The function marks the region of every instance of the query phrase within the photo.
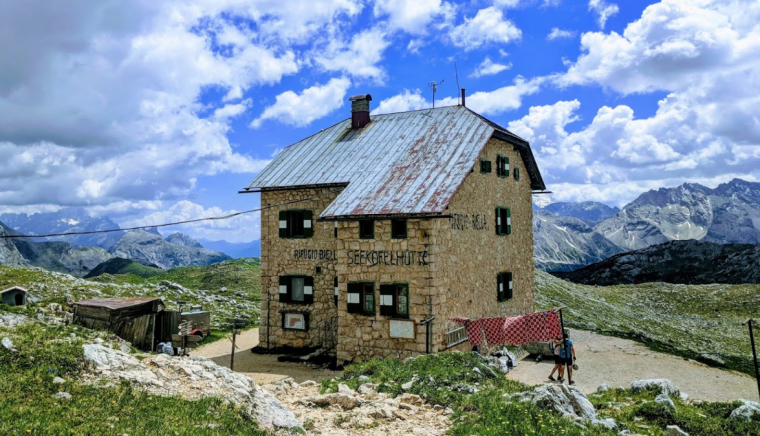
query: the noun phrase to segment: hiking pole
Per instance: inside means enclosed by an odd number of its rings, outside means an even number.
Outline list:
[[[758,388],[758,392],[760,395],[760,371],[758,368],[757,353],[756,355],[755,345],[752,326],[752,321],[754,321],[750,318],[741,325],[748,325],[749,332],[750,336],[755,371]]]
[[[561,327],[562,333],[563,347],[565,351],[565,355],[568,356],[570,355],[570,351],[567,347],[567,339],[565,333],[563,318],[563,311],[562,313],[563,308],[559,309]],[[568,378],[568,385],[572,384],[571,372],[570,365],[570,358],[566,357],[565,365],[567,370]]]

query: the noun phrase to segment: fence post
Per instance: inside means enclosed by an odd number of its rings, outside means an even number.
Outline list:
[[[753,332],[752,323],[753,320],[750,318],[741,325],[748,325],[753,356],[754,366],[759,396],[760,394],[760,371],[758,368],[758,364]]]

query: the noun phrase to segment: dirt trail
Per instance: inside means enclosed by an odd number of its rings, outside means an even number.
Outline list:
[[[258,344],[259,333],[257,327],[243,332],[236,337],[236,350],[234,362],[234,371],[243,373],[261,385],[276,382],[289,377],[300,383],[307,380],[317,381],[338,376],[341,372],[326,370],[317,370],[305,364],[282,362],[277,361],[277,355],[263,355],[251,353],[251,349]],[[219,365],[229,367],[231,352],[231,340],[223,339],[208,345],[203,346],[191,352],[190,355],[209,358]]]
[[[634,341],[599,335],[591,332],[572,329],[571,335],[576,353],[579,370],[573,372],[575,384],[581,391],[587,394],[594,392],[598,386],[605,383],[613,388],[621,386],[629,388],[632,381],[642,379],[663,378],[671,380],[679,389],[694,399],[713,401],[732,401],[740,398],[758,400],[757,386],[754,379],[742,373],[714,368],[695,361],[653,351]],[[553,367],[553,362],[547,360],[537,363],[529,356],[521,359],[515,369],[509,373],[508,377],[531,385],[549,382],[547,378]]]

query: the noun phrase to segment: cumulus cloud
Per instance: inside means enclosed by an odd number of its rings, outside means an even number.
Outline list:
[[[402,93],[383,100],[380,103],[376,109],[372,111],[372,114],[380,114],[402,112],[433,107],[432,104],[423,97],[419,89],[412,90],[412,91],[405,89]]]
[[[392,29],[402,30],[411,34],[426,34],[428,25],[436,19],[442,17],[444,20],[449,18],[453,12],[453,6],[440,0],[418,0],[414,1],[400,0],[377,0],[374,5],[373,12],[376,17],[387,17],[388,26]]]
[[[330,114],[344,104],[347,91],[351,84],[349,78],[334,78],[324,85],[315,85],[306,89],[299,95],[292,91],[287,91],[277,96],[274,104],[266,108],[262,114],[251,123],[251,127],[257,128],[261,126],[264,121],[269,119],[276,120],[284,124],[300,127],[306,126],[315,120]]]
[[[504,44],[521,39],[522,32],[510,21],[505,18],[503,12],[499,9],[492,6],[478,11],[474,17],[470,18],[465,17],[463,23],[456,26],[451,29],[449,35],[453,44],[466,50],[476,49],[492,43]]]
[[[556,27],[553,27],[550,32],[547,36],[546,39],[550,41],[558,39],[563,39],[572,38],[576,35],[576,31],[564,30],[560,29]]]
[[[161,228],[162,232],[181,232],[195,238],[203,238],[211,240],[225,240],[229,242],[249,242],[260,238],[260,212],[254,212],[233,217],[228,219],[204,221]],[[124,228],[157,225],[167,223],[231,215],[240,211],[234,210],[224,210],[218,207],[205,208],[198,204],[183,199],[167,207],[163,207],[142,217],[121,222],[120,226]]]
[[[485,76],[494,75],[506,70],[511,69],[512,65],[511,63],[506,65],[505,64],[495,63],[487,56],[482,63],[476,67],[472,74],[468,76],[472,78],[477,78]]]
[[[598,14],[597,23],[602,30],[605,26],[607,19],[612,16],[617,14],[619,12],[619,8],[616,4],[608,3],[604,0],[589,0],[588,10]]]
[[[514,85],[505,86],[491,91],[479,91],[466,96],[466,105],[474,111],[484,115],[498,115],[519,108],[522,104],[522,99],[524,96],[534,94],[539,91],[544,79],[540,78],[528,80],[518,76],[514,81]],[[448,97],[440,100],[440,106],[456,105],[459,99],[455,97]]]
[[[379,29],[373,29],[354,35],[348,43],[337,38],[331,37],[328,44],[315,51],[315,61],[323,70],[331,72],[338,72],[355,77],[372,79],[376,82],[382,84],[386,75],[383,69],[377,65],[383,60],[383,53],[389,44],[385,32]]]

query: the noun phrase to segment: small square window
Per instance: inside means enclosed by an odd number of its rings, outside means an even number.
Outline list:
[[[282,238],[304,238],[311,237],[313,233],[312,222],[312,212],[308,210],[288,210],[288,211],[279,211],[278,227],[279,225],[279,236]]]
[[[391,221],[392,233],[392,239],[407,239],[407,220],[403,219],[395,219]]]
[[[359,223],[359,235],[360,239],[374,239],[374,220],[360,220]]]
[[[361,314],[369,316],[375,315],[375,306],[374,283],[348,283],[347,302],[347,312]]]
[[[317,274],[321,274],[322,272],[322,267],[320,266],[316,266],[315,269],[315,273]]]
[[[314,282],[313,277],[303,276],[279,276],[279,301],[284,303],[303,304],[313,304],[313,298]]]
[[[385,285],[380,285],[380,314],[386,316],[397,318],[408,318],[409,314],[409,294],[408,285],[405,283],[395,283],[397,284]]]
[[[480,173],[491,173],[492,171],[491,161],[490,160],[480,159]]]

